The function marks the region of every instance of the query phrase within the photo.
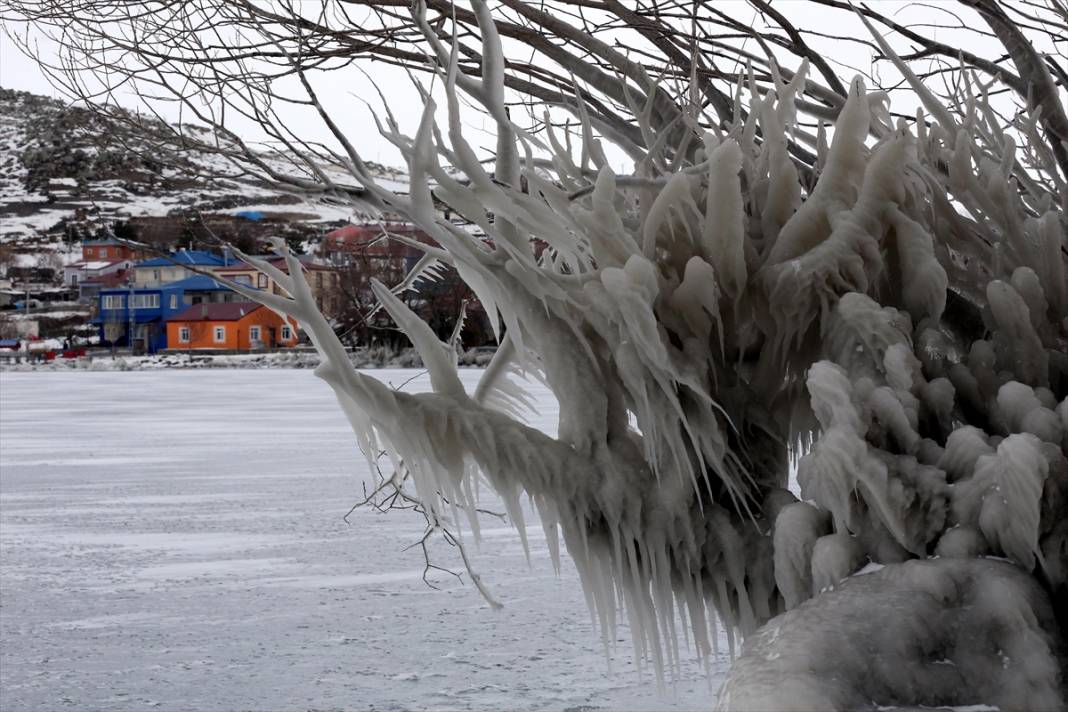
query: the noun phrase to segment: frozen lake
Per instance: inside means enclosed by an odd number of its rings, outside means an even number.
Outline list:
[[[714,660],[711,678],[692,660],[671,690],[659,695],[649,672],[639,677],[624,626],[609,668],[569,559],[555,577],[539,523],[529,527],[533,566],[526,565],[518,536],[506,525],[487,521],[476,567],[505,609],[492,612],[471,585],[442,574],[431,589],[422,581],[423,557],[417,546],[423,519],[415,513],[360,510],[343,520],[369,474],[330,390],[307,370],[207,370],[197,371],[0,373],[0,707],[6,712],[34,709],[199,710],[453,709],[518,710],[709,708],[728,660],[724,651]],[[555,428],[555,401],[543,390],[538,428]],[[382,370],[373,375],[395,384],[409,380],[417,371]],[[458,556],[438,546],[434,562],[462,571]],[[481,372],[465,369],[460,375],[471,388]],[[406,386],[411,392],[430,388],[425,376]]]

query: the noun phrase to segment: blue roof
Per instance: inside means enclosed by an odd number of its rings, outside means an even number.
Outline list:
[[[230,291],[229,287],[223,283],[212,278],[202,275],[195,275],[188,278],[150,287],[123,286],[100,289],[100,296],[111,294],[140,294],[161,293],[169,290],[192,291]]]
[[[244,210],[236,213],[236,216],[253,221],[259,221],[264,219],[265,215],[262,211],[256,210]]]
[[[167,258],[155,258],[136,263],[134,267],[160,267],[171,266],[175,263],[205,266],[221,266],[225,264],[223,258],[210,252],[191,250],[184,250],[173,253]]]
[[[224,290],[229,291],[229,287],[222,283],[204,275],[195,275],[191,277],[162,285],[163,289],[180,289],[186,291],[205,291]]]

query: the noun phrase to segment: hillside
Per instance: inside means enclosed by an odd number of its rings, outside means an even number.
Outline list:
[[[164,125],[125,114],[121,121],[40,96],[0,88],[0,239],[15,264],[30,266],[41,260],[68,261],[77,257],[76,243],[106,228],[125,226],[125,236],[167,246],[207,239],[209,232],[240,243],[273,234],[284,236],[299,249],[311,249],[323,233],[354,218],[350,206],[333,205],[241,180],[225,159],[212,152],[195,148],[174,154],[152,138],[163,134]],[[395,171],[381,169],[384,179],[399,182],[404,177]],[[127,123],[135,120],[141,125],[135,132]],[[254,213],[253,221],[239,215]]]

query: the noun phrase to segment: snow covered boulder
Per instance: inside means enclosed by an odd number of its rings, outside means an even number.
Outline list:
[[[733,712],[776,712],[934,708],[984,705],[1006,712],[1066,710],[1064,684],[1065,651],[1047,595],[1032,577],[1013,564],[993,559],[931,559],[910,561],[851,577],[835,588],[771,620],[748,640],[720,693],[717,710]]]

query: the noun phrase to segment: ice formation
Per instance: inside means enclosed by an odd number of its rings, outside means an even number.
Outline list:
[[[975,559],[916,560],[845,580],[840,586],[776,618],[748,640],[746,654],[735,662],[730,679],[720,695],[718,709],[734,712],[794,712],[804,710],[973,709],[983,705],[988,709],[1052,712],[1065,709],[1058,681],[1056,622],[1045,590],[1021,569],[999,560]]]
[[[807,66],[763,95],[754,89],[749,111],[723,130],[700,131],[684,147],[654,140],[639,176],[617,176],[605,161],[580,100],[581,158],[551,128],[536,137],[510,121],[502,96],[502,56],[488,8],[475,2],[486,52],[481,80],[458,72],[455,54],[424,21],[421,25],[442,66],[448,124],[442,132],[431,100],[413,139],[387,130],[409,159],[411,193],[399,196],[379,186],[354,151],[349,166],[378,205],[408,215],[437,242],[427,253],[454,266],[480,298],[503,342],[474,395],[463,393],[451,351],[385,286],[375,285],[383,306],[420,351],[435,386],[432,394],[406,395],[352,369],[292,259],[289,275],[255,261],[290,293],[286,296],[233,288],[299,320],[324,359],[316,373],[333,387],[366,455],[389,452],[435,520],[478,537],[477,492],[484,483],[502,496],[518,531],[525,532],[520,497],[529,496],[556,553],[563,538],[606,642],[614,640],[618,614],[626,615],[638,652],[661,675],[672,669],[687,644],[708,656],[716,620],[750,639],[719,704],[725,709],[785,709],[801,700],[823,710],[898,705],[995,704],[1005,709],[1061,709],[1068,540],[1068,239],[1061,199],[1011,182],[1013,145],[1003,133],[975,130],[977,118],[945,109],[904,69],[930,114],[892,126],[882,98],[854,80],[811,182],[804,186],[779,137],[795,129],[793,100]],[[518,368],[547,382],[560,404],[559,437],[551,438],[520,422],[523,395],[509,375]],[[458,111],[460,90],[484,106],[499,130],[495,172],[488,173],[465,138]],[[485,232],[487,240],[438,217],[436,198]],[[797,458],[802,504],[785,492],[790,457]],[[869,561],[886,566],[874,574],[849,577]],[[651,136],[647,114],[636,109],[635,118]],[[551,154],[551,171],[533,155]],[[1063,614],[1053,623],[1050,600]]]

